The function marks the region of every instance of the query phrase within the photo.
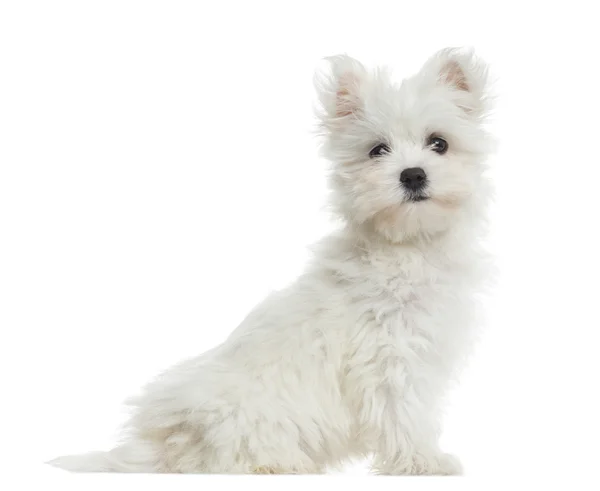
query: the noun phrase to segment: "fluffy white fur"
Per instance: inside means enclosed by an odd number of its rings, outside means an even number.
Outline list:
[[[274,294],[257,306],[221,346],[166,371],[144,389],[143,395],[131,401],[134,411],[121,445],[111,451],[59,458],[51,463],[62,468],[81,471],[212,473],[320,473],[351,458],[373,455],[373,472],[389,474],[459,474],[462,469],[457,459],[441,451],[438,445],[443,397],[474,339],[475,296],[487,274],[485,257],[479,243],[489,191],[483,173],[489,138],[484,130],[486,75],[486,66],[470,52],[449,48],[434,55],[417,74],[395,85],[384,70],[368,71],[357,61],[345,55],[328,58],[329,70],[316,76],[325,155],[331,162],[332,205],[346,225],[316,245],[313,259],[306,272],[289,287]],[[412,202],[398,180],[402,169],[421,166],[428,175],[427,200]],[[450,144],[447,153],[440,155],[427,145],[430,134],[440,135]],[[370,159],[369,150],[382,141],[390,147],[389,153]]]

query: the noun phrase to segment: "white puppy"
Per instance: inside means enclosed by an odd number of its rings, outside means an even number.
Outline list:
[[[487,68],[472,53],[449,48],[434,55],[417,74],[395,85],[384,70],[370,72],[348,55],[329,58],[329,70],[317,77],[325,155],[331,162],[332,205],[346,223],[342,230],[320,241],[308,270],[289,287],[270,296],[251,313],[223,344],[160,375],[131,403],[135,409],[122,444],[111,451],[59,458],[51,463],[70,470],[89,471],[209,473],[319,473],[350,458],[373,455],[373,472],[388,474],[459,474],[462,469],[457,459],[439,450],[441,404],[448,387],[474,339],[475,294],[487,275],[485,257],[479,243],[489,191],[483,173],[490,140],[485,131]]]

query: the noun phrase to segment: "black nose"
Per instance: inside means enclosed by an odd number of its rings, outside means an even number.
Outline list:
[[[413,191],[417,191],[421,189],[425,186],[427,178],[425,171],[419,167],[414,167],[403,170],[400,176],[400,180],[403,186],[407,189]]]

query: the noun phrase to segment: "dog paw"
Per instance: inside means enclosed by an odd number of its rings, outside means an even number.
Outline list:
[[[429,476],[438,475],[449,476],[462,474],[462,466],[459,460],[454,456],[450,454],[445,454],[427,455],[418,453],[396,460],[392,463],[388,461],[385,466],[375,466],[371,471],[377,474],[396,475],[431,475]]]
[[[416,455],[412,458],[410,463],[409,474],[418,475],[442,475],[446,476],[462,474],[462,466],[458,458],[450,454],[443,453],[435,455]]]
[[[285,470],[277,467],[265,466],[257,466],[252,469],[252,474],[270,475],[281,474],[297,474],[297,471],[291,469]]]
[[[444,453],[437,458],[439,471],[439,475],[463,475],[463,468],[461,463],[459,459],[453,455]]]
[[[274,474],[278,474],[278,472],[273,468],[265,466],[259,466],[254,468],[252,472],[255,474],[264,474],[262,475],[268,474],[266,475]]]

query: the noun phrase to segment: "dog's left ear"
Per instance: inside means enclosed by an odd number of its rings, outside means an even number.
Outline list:
[[[488,109],[488,100],[486,94],[489,78],[487,65],[470,50],[454,48],[446,48],[436,53],[425,63],[418,76],[438,86],[447,88],[451,90],[456,104],[464,110],[468,115],[476,117],[483,115]]]

